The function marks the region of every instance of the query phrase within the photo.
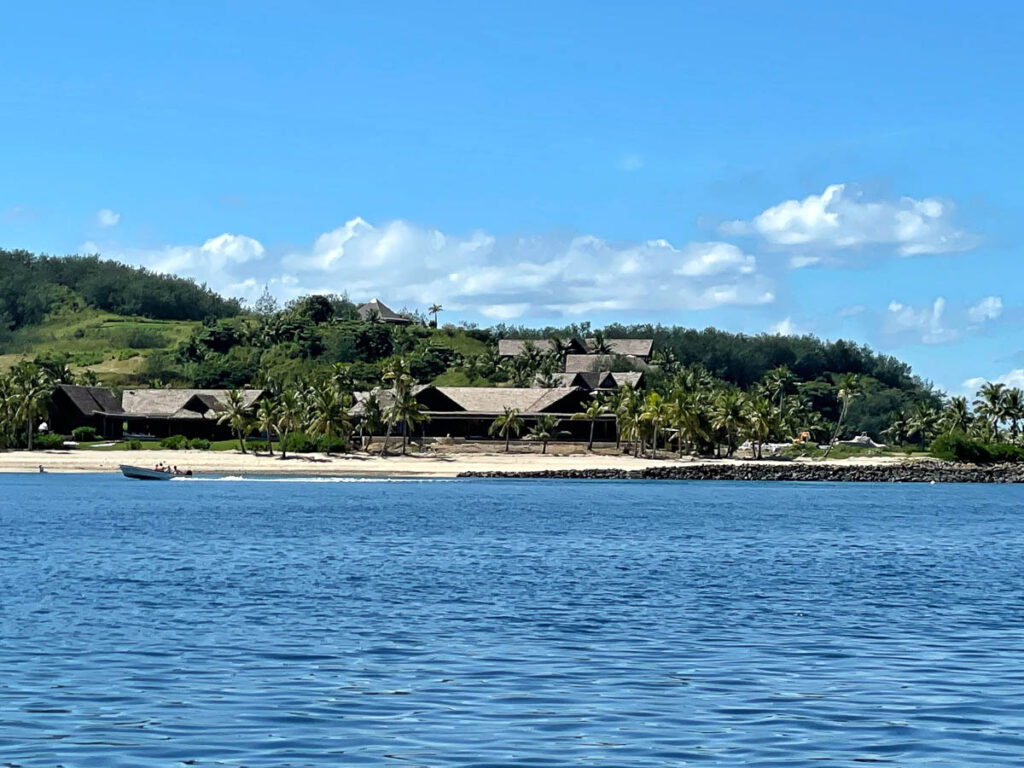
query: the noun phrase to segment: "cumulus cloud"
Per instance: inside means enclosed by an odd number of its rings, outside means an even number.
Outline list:
[[[116,226],[119,222],[120,218],[120,214],[110,209],[100,209],[96,215],[96,219],[99,226],[103,228],[108,228]]]
[[[1001,298],[997,296],[990,296],[982,299],[968,310],[968,316],[972,323],[981,323],[987,321],[998,319],[1002,313],[1003,307]]]
[[[396,304],[422,305],[436,300],[461,309],[470,309],[492,319],[511,319],[522,316],[567,316],[624,310],[693,310],[725,305],[756,305],[774,301],[773,282],[758,272],[756,258],[725,242],[694,243],[678,248],[666,240],[617,244],[592,235],[543,235],[524,237],[499,237],[479,230],[457,236],[398,220],[375,227],[359,217],[317,237],[309,250],[288,254],[282,261],[294,269],[302,288],[328,286],[356,297],[378,295]]]
[[[968,250],[977,244],[976,238],[953,224],[954,205],[936,198],[915,199],[905,196],[895,200],[869,200],[857,189],[844,184],[828,186],[821,195],[811,195],[801,200],[788,200],[766,209],[751,220],[727,222],[721,229],[727,235],[757,235],[772,246],[831,251],[871,247],[891,249],[899,256],[948,253]],[[792,266],[807,266],[810,262],[796,260]]]
[[[702,310],[722,306],[764,305],[776,300],[773,281],[759,271],[756,257],[724,241],[692,243],[678,247],[665,240],[617,243],[591,235],[496,236],[482,231],[452,234],[399,220],[376,226],[358,217],[314,238],[309,247],[287,251],[267,250],[259,241],[241,234],[222,234],[199,245],[174,245],[152,250],[107,250],[104,255],[160,271],[190,276],[228,294],[253,300],[266,284],[283,299],[314,292],[347,292],[354,300],[378,296],[395,307],[422,307],[437,301],[451,309],[501,321],[525,317],[574,317],[598,313]]]

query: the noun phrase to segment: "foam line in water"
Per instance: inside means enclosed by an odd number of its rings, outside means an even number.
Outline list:
[[[454,478],[411,478],[389,477],[330,477],[318,476],[276,477],[232,476],[218,477],[174,477],[171,481],[190,482],[237,482],[260,483],[384,483],[399,482],[404,483],[413,482],[422,483],[445,482],[452,482]]]

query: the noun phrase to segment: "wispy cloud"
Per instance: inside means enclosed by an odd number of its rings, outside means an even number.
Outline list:
[[[120,220],[120,214],[110,209],[105,208],[98,211],[96,215],[97,224],[102,228],[110,228],[116,226]]]

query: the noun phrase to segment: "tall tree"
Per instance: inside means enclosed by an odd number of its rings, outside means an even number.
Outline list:
[[[549,414],[538,416],[536,423],[530,430],[528,435],[528,439],[542,442],[542,454],[546,454],[548,442],[556,436],[556,430],[561,421],[556,417]]]
[[[587,405],[584,410],[572,415],[572,420],[585,420],[589,422],[589,434],[587,448],[588,453],[593,450],[594,434],[597,420],[608,414],[610,411],[607,405],[597,398],[593,398]]]
[[[505,439],[505,452],[508,453],[510,449],[510,440],[513,435],[517,437],[521,432],[524,426],[524,421],[520,414],[518,409],[506,406],[503,413],[496,418],[489,428],[489,434],[493,435],[497,434]]]
[[[274,455],[272,443],[276,427],[280,414],[280,409],[278,404],[273,398],[266,397],[258,403],[256,411],[256,422],[261,432],[266,435],[268,451],[268,455],[272,456]],[[282,443],[282,451],[284,451],[284,447]]]
[[[227,392],[226,399],[226,408],[218,420],[218,424],[228,424],[238,440],[241,452],[247,454],[245,439],[252,427],[252,417],[251,410],[245,402],[245,395],[237,389],[232,389]]]
[[[429,307],[428,312],[434,315],[434,326],[439,328],[438,321],[438,316],[441,311],[443,311],[443,305],[435,303]]]
[[[840,404],[840,412],[832,438],[826,448],[823,458],[827,459],[833,447],[838,440],[843,423],[849,411],[850,402],[859,394],[861,386],[859,377],[854,374],[844,374],[837,380],[837,398]]]

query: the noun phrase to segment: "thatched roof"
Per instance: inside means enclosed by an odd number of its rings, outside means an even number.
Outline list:
[[[393,323],[411,323],[410,319],[395,312],[377,298],[374,298],[356,308],[361,319],[367,320],[374,315],[378,316],[381,321]]]
[[[65,394],[72,403],[83,415],[88,416],[98,413],[117,413],[121,411],[121,406],[111,391],[106,388],[61,384],[56,388]]]
[[[435,387],[434,390],[450,400],[457,408],[467,412],[486,414],[500,414],[507,408],[513,408],[524,414],[558,411],[555,407],[561,400],[579,391],[574,387],[541,388],[480,387]]]
[[[630,356],[644,359],[648,359],[651,356],[653,348],[653,339],[633,339],[607,338],[603,341],[613,355]],[[593,338],[586,339],[587,351],[593,350],[596,340]]]
[[[123,391],[121,407],[126,416],[142,416],[172,418],[211,418],[226,408],[228,390],[198,389],[136,389]],[[242,390],[244,404],[248,408],[252,407],[263,395],[266,390],[258,389]]]
[[[552,339],[499,339],[498,344],[498,354],[502,357],[515,357],[523,353],[529,343],[542,354],[546,354],[552,351],[553,346]],[[570,352],[584,353],[588,350],[579,339],[569,338],[564,340],[568,347]]]
[[[634,387],[639,387],[643,379],[644,374],[640,371],[631,371],[627,372],[615,372],[609,373],[616,387],[622,386],[628,384]]]

